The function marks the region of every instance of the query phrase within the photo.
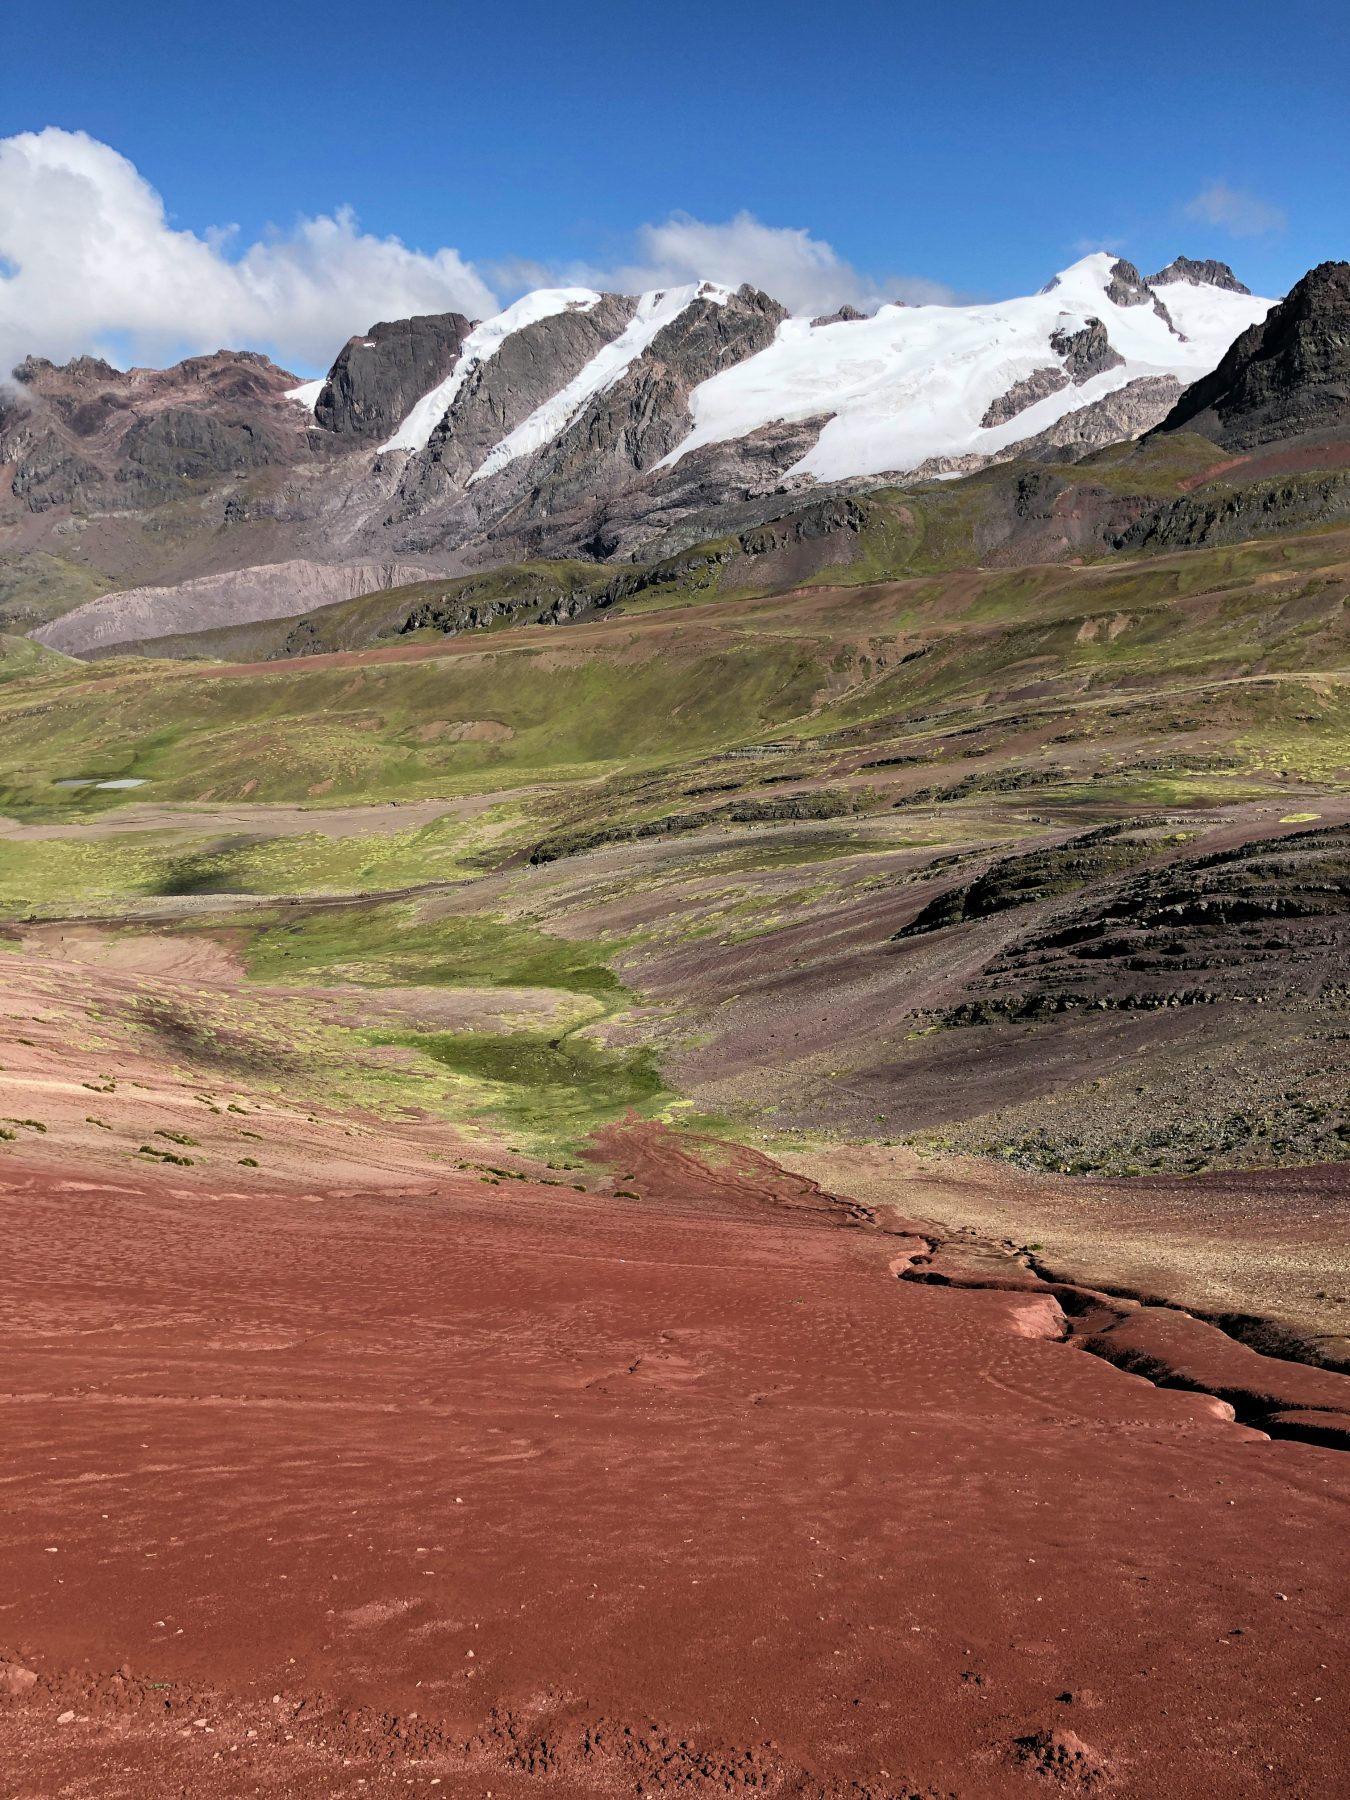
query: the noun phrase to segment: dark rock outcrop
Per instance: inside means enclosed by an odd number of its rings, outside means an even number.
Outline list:
[[[1076,385],[1082,385],[1096,375],[1123,364],[1125,360],[1110,343],[1105,326],[1099,318],[1089,318],[1083,328],[1073,333],[1058,331],[1051,334],[1050,346],[1062,360],[1069,379]]]
[[[1113,304],[1124,307],[1150,303],[1153,295],[1134,264],[1121,259],[1114,264],[1110,272],[1110,280],[1105,291]]]
[[[1054,331],[1050,337],[1050,347],[1062,362],[1062,367],[1047,366],[1036,370],[993,401],[981,419],[981,426],[987,429],[1007,422],[1036,403],[1072,383],[1079,387],[1097,375],[1124,364],[1125,359],[1110,344],[1105,326],[1100,319],[1092,318],[1077,332]]]
[[[788,312],[766,294],[745,285],[723,303],[711,297],[698,297],[656,335],[648,347],[613,386],[598,395],[558,437],[534,477],[529,512],[552,513],[584,497],[609,491],[655,465],[679,444],[693,426],[687,399],[697,385],[768,346]]]
[[[458,313],[445,313],[374,324],[364,336],[350,339],[335,361],[313,410],[319,426],[339,435],[377,442],[389,436],[420,398],[448,376],[474,323]]]
[[[1241,294],[1250,294],[1251,290],[1238,280],[1228,264],[1212,259],[1197,260],[1178,255],[1166,268],[1146,278],[1146,285],[1151,288],[1172,283],[1182,282],[1197,286],[1209,286]]]
[[[303,410],[285,396],[297,379],[255,352],[223,352],[188,359],[168,369],[117,370],[99,359],[83,356],[63,365],[32,357],[15,369],[18,392],[0,404],[0,460],[12,466],[10,493],[29,512],[57,509],[116,511],[150,506],[183,496],[185,485],[232,479],[264,469],[292,467],[313,457],[316,447]]]
[[[1015,383],[1005,392],[990,403],[980,421],[981,427],[987,429],[1002,425],[1045,398],[1069,385],[1069,377],[1063,369],[1048,365],[1035,371],[1029,376]]]
[[[400,483],[396,517],[411,517],[461,491],[490,450],[547,400],[574,379],[593,357],[624,330],[635,314],[636,299],[605,293],[593,307],[575,306],[527,325],[506,338],[494,354],[469,372],[446,415],[433,432],[425,451],[410,464]]]
[[[1167,551],[1245,541],[1251,538],[1350,518],[1350,472],[1343,471],[1296,475],[1235,485],[1216,481],[1194,494],[1156,506],[1110,539],[1111,549]]]
[[[1156,314],[1175,333],[1176,328],[1165,305],[1131,262],[1120,259],[1113,266],[1110,272],[1111,278],[1105,290],[1108,298],[1113,304],[1123,307],[1150,304]]]
[[[1306,274],[1264,320],[1239,335],[1215,371],[1189,387],[1158,429],[1162,431],[1189,429],[1228,449],[1239,450],[1296,435],[1333,432],[1350,428],[1350,262],[1325,262]]]
[[[845,304],[832,313],[815,317],[810,321],[813,328],[839,323],[861,321],[869,316],[850,305]]]

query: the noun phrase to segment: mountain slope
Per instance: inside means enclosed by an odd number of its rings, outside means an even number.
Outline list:
[[[814,321],[793,317],[767,293],[704,282],[630,297],[577,287],[539,290],[477,326],[456,313],[381,323],[343,347],[325,380],[302,383],[258,356],[223,352],[163,371],[119,371],[85,357],[69,365],[24,364],[16,397],[0,401],[0,449],[8,492],[0,494],[0,564],[35,569],[35,551],[89,567],[90,582],[66,587],[164,590],[132,609],[114,595],[82,613],[78,642],[92,649],[302,613],[359,591],[353,580],[289,579],[290,568],[397,566],[393,579],[459,575],[546,558],[649,563],[780,518],[825,485],[826,493],[968,473],[1008,459],[1068,463],[1149,428],[1268,311],[1223,265],[1180,258],[1146,282],[1133,266],[1101,254],[1078,261],[1035,296],[973,307],[883,307],[870,319],[848,310]]]
[[[831,412],[817,444],[792,470],[824,481],[887,472],[913,473],[933,458],[998,453],[1138,378],[1170,375],[1185,382],[1209,371],[1239,331],[1264,315],[1269,303],[1229,289],[1172,280],[1154,291],[1132,269],[1103,254],[1084,258],[1030,298],[973,307],[883,307],[874,318],[819,326],[797,319],[783,325],[772,348],[698,389],[690,401],[695,426],[671,460],[707,443],[736,438],[774,418]]]
[[[1246,450],[1263,443],[1300,435],[1350,429],[1350,262],[1326,262],[1307,273],[1261,323],[1253,323],[1232,344],[1213,371],[1196,382],[1171,410],[1159,429],[1197,431],[1226,448]]]

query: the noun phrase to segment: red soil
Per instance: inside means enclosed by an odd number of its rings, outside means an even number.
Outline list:
[[[8,1797],[446,1793],[452,1795],[705,1793],[991,1798],[1055,1791],[1147,1796],[1313,1796],[1345,1791],[1347,1456],[1312,1444],[1265,1441],[1204,1395],[1161,1390],[1056,1339],[1056,1308],[1045,1296],[897,1282],[915,1242],[748,1153],[706,1170],[658,1132],[613,1133],[606,1157],[638,1201],[460,1177],[403,1191],[230,1193],[102,1174],[65,1179],[6,1160],[0,1174],[4,1530],[0,1535],[0,1788]]]

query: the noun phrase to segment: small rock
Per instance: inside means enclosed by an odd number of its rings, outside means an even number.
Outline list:
[[[16,1663],[0,1664],[0,1693],[10,1697],[18,1697],[29,1692],[36,1685],[38,1678],[36,1673]]]
[[[74,1722],[76,1716],[73,1709],[68,1709],[57,1716],[56,1724],[61,1725],[65,1725]]]

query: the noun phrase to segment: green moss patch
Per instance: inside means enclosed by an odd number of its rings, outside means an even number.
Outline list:
[[[580,1141],[594,1131],[634,1110],[647,1116],[670,1098],[649,1049],[611,1050],[579,1035],[549,1038],[545,1033],[374,1033],[362,1034],[368,1043],[381,1046],[397,1045],[416,1051],[469,1084],[471,1108],[514,1130],[557,1145]]]

